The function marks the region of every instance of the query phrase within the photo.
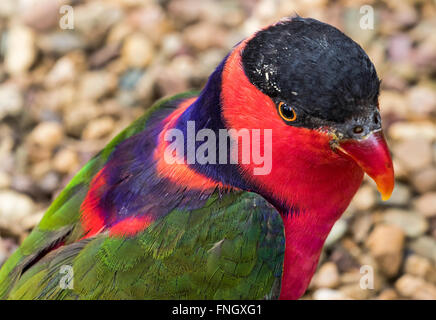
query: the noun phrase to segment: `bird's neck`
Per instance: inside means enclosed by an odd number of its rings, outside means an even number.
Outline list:
[[[285,231],[285,251],[281,287],[280,299],[291,300],[299,299],[304,294],[317,267],[319,258],[326,238],[334,224],[341,215],[344,209],[335,208],[334,211],[329,213],[320,211],[307,211],[301,214],[282,214]]]
[[[198,174],[198,179],[206,178],[213,181],[222,186],[240,189],[246,189],[248,188],[243,177],[238,169],[237,165],[231,163],[230,157],[231,151],[230,137],[228,135],[228,130],[221,115],[221,101],[222,75],[226,59],[225,58],[210,77],[205,87],[196,99],[190,100],[181,105],[181,111],[170,128],[178,130],[183,138],[183,148],[184,165],[191,170]],[[206,156],[206,163],[200,158]],[[204,185],[211,187],[210,182]],[[213,159],[210,157],[213,153]]]
[[[266,176],[253,176],[247,179],[249,185],[271,203],[275,205],[282,217],[285,235],[285,251],[282,278],[281,299],[298,299],[305,291],[316,269],[323,245],[332,227],[346,209],[361,183],[363,176],[362,170],[352,161],[341,161],[341,159],[330,159],[324,163],[318,159],[328,158],[328,154],[323,154],[323,148],[321,144],[316,150],[305,150],[303,146],[291,150],[289,154],[282,157],[279,152],[273,152],[272,172]],[[302,139],[299,144],[304,145],[306,140]],[[326,146],[324,151],[328,152]]]

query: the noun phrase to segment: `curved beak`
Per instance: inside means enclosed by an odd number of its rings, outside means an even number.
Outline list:
[[[392,193],[394,186],[394,173],[392,161],[388,147],[382,132],[383,131],[379,130],[370,134],[361,140],[347,139],[340,141],[337,147],[340,151],[353,159],[375,182],[383,200],[388,200]]]

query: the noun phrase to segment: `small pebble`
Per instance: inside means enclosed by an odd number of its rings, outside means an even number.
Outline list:
[[[370,210],[376,203],[376,196],[375,191],[372,186],[368,185],[363,185],[358,191],[353,199],[353,204],[357,210],[364,211]]]
[[[399,143],[393,148],[394,156],[396,156],[408,170],[412,171],[416,171],[427,167],[431,164],[432,160],[432,154],[431,145],[429,141],[424,139],[412,138]]]
[[[428,223],[424,217],[415,212],[392,208],[385,211],[383,215],[383,219],[386,223],[391,225],[395,225],[401,228],[405,232],[406,236],[413,238],[417,237],[423,234],[427,231],[429,227]]]
[[[4,190],[0,190],[0,228],[9,230],[18,236],[23,230],[21,222],[24,218],[34,213],[35,209],[35,205],[33,200],[29,197],[23,194],[14,191]]]
[[[416,199],[415,203],[415,207],[418,213],[427,218],[436,217],[436,192],[430,192],[424,194]]]
[[[4,189],[8,188],[11,184],[11,177],[5,172],[0,170],[0,189]]]
[[[423,279],[406,274],[400,278],[396,281],[395,286],[398,291],[402,296],[414,299],[421,300],[436,300],[436,286],[426,282]]]
[[[337,290],[325,288],[320,288],[322,289],[317,289],[313,294],[313,299],[316,300],[341,300],[350,299],[342,292]]]
[[[408,256],[405,263],[405,269],[406,273],[425,279],[431,278],[433,275],[431,274],[436,272],[435,268],[430,260],[415,254]]]
[[[37,53],[35,43],[35,35],[31,29],[25,26],[16,24],[9,31],[6,45],[5,66],[7,71],[13,76],[22,74],[28,71],[35,61]]]
[[[378,300],[396,300],[398,299],[398,295],[396,291],[394,289],[390,288],[386,289],[384,289],[377,297]]]
[[[38,124],[29,135],[30,141],[34,143],[39,147],[50,150],[54,148],[60,144],[64,136],[64,133],[62,125],[56,122],[43,122]]]
[[[436,167],[427,167],[417,172],[411,176],[411,182],[413,186],[418,192],[423,193],[430,191],[436,191]]]
[[[125,62],[129,67],[136,68],[143,68],[149,65],[153,57],[154,53],[154,48],[152,42],[148,38],[143,35],[139,34],[133,34],[128,37],[123,46],[122,51],[122,57]]]
[[[334,288],[338,286],[340,282],[340,280],[338,270],[336,264],[332,262],[326,262],[318,270],[314,280],[314,285],[319,288]]]
[[[97,119],[90,122],[86,127],[83,132],[83,139],[87,140],[91,140],[100,139],[106,136],[111,133],[114,128],[115,124],[114,120],[110,117],[102,117],[104,118]]]
[[[435,264],[436,262],[436,242],[435,238],[428,236],[422,236],[410,243],[410,247],[414,252],[427,258],[432,260]]]
[[[8,116],[15,116],[19,115],[22,111],[24,106],[24,100],[20,88],[16,84],[12,83],[0,84],[0,122],[4,118]]]
[[[75,151],[66,148],[66,149],[59,150],[55,155],[53,161],[53,165],[54,169],[61,173],[71,173],[75,171],[78,167],[79,165],[79,159],[77,154]]]
[[[109,72],[103,71],[97,71],[93,72],[89,72],[81,76],[81,82],[79,88],[79,97],[81,100],[88,101],[98,100],[107,95],[116,88],[117,84],[117,80],[115,76]]]
[[[367,247],[369,248],[371,253],[375,258],[381,270],[389,277],[395,276],[399,271],[401,265],[403,254],[403,250],[405,239],[404,231],[400,228],[394,225],[378,224],[369,236],[366,242]]]

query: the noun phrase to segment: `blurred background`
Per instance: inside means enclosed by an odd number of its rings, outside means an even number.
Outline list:
[[[436,1],[428,0],[381,1],[321,0],[302,1],[282,0],[104,0],[75,1],[61,0],[0,0],[0,266],[37,223],[52,200],[78,170],[118,132],[146,110],[155,99],[193,88],[200,89],[211,72],[235,44],[258,29],[295,12],[304,17],[312,17],[334,25],[358,42],[366,51],[374,63],[383,82],[380,103],[386,135],[394,157],[397,182],[393,197],[383,204],[374,186],[367,178],[343,218],[337,223],[328,239],[318,270],[304,299],[436,299]]]

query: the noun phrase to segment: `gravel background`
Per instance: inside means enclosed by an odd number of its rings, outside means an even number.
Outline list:
[[[436,1],[427,0],[383,1],[320,0],[302,1],[278,1],[136,0],[77,1],[47,0],[0,0],[0,266],[39,220],[48,205],[79,168],[98,151],[118,132],[141,114],[155,99],[192,88],[201,88],[210,73],[233,45],[259,28],[295,12],[305,17],[313,17],[336,26],[362,45],[374,62],[383,81],[380,102],[385,129],[393,152],[397,183],[393,196],[388,202],[382,203],[373,183],[367,178],[344,216],[335,226],[329,238],[317,272],[304,299],[436,299],[436,13]],[[361,5],[371,5],[375,13],[374,29],[362,30],[359,25]],[[74,30],[60,29],[61,6],[66,4],[74,7]],[[364,280],[373,274],[373,283]]]

